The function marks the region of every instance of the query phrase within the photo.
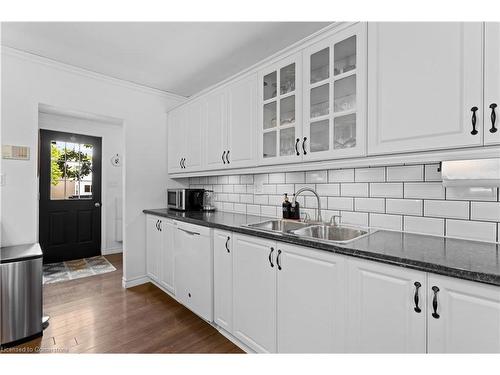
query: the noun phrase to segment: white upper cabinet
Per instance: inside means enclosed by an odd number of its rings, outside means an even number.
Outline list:
[[[453,23],[449,22],[429,23],[404,23],[383,22],[368,24],[368,153],[373,155],[396,152],[406,152],[482,145],[482,133],[483,115],[482,96],[483,84],[482,45],[483,23]]]
[[[299,151],[305,160],[329,159],[365,155],[366,109],[366,23],[360,23],[341,31],[305,49],[303,54],[304,62],[304,87],[303,137]]]
[[[226,167],[237,167],[254,166],[257,154],[256,128],[257,120],[257,73],[230,84],[227,88],[228,118],[228,125],[226,155]]]
[[[298,150],[302,143],[302,124],[301,119],[302,97],[301,80],[302,66],[302,53],[297,53],[267,67],[259,72],[259,84],[258,97],[259,109],[258,114],[259,158],[261,164],[270,164],[290,162],[300,162],[303,154]]]
[[[347,343],[349,352],[364,353],[384,352],[389,353],[426,353],[426,300],[425,296],[426,286],[426,273],[403,268],[391,266],[375,262],[359,260],[348,260],[347,299]]]
[[[207,107],[206,116],[206,123],[204,141],[204,160],[206,169],[221,169],[226,163],[225,157],[227,150],[227,100],[225,91],[220,89],[209,93],[206,97],[206,103]]]
[[[428,353],[500,353],[500,288],[496,286],[491,286],[437,275],[429,274],[428,287]]]
[[[169,112],[168,119],[168,172],[173,173],[182,172],[183,170],[182,166],[183,152],[185,148],[187,115],[187,105],[178,107]]]
[[[495,22],[485,23],[485,71],[484,94],[484,144],[491,144],[500,143],[500,132],[499,128],[500,124],[500,38],[500,23]]]

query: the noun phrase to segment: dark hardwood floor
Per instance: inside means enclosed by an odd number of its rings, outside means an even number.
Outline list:
[[[18,352],[32,351],[37,352],[100,353],[243,353],[243,351],[228,340],[213,327],[150,283],[125,290],[121,287],[122,270],[122,259],[121,254],[107,256],[107,258],[118,270],[113,272],[71,281],[57,283],[44,286],[44,313],[50,315],[50,324],[41,337],[13,349]]]

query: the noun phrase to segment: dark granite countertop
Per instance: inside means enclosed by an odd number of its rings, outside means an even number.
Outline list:
[[[43,254],[39,244],[37,243],[30,244],[26,244],[13,246],[1,247],[0,250],[0,264],[31,260],[32,259],[42,258]]]
[[[165,209],[150,209],[142,212],[159,216],[204,226],[221,229],[304,246],[346,255],[447,276],[500,286],[500,245],[496,244],[412,234],[379,230],[372,234],[345,244],[328,243],[302,238],[289,234],[266,232],[249,228],[242,225],[263,221],[270,218],[232,213],[220,212],[207,213],[203,212],[181,212]]]

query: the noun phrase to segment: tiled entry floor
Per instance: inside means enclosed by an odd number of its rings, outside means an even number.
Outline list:
[[[109,272],[116,271],[116,269],[103,255],[94,257],[69,261],[64,262],[52,263],[43,265],[43,284],[48,284],[92,276]]]
[[[44,332],[44,336],[17,347],[10,351],[27,353],[39,350],[43,353],[222,353],[243,353],[240,349],[222,335],[217,330],[155,286],[149,283],[128,289],[122,289],[122,259],[121,254],[105,256],[118,271],[44,286],[44,313],[50,315],[50,325]]]

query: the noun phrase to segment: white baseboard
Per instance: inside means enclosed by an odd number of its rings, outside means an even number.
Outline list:
[[[102,249],[101,252],[102,255],[108,255],[122,253],[123,251],[121,247],[117,248]]]
[[[144,284],[150,282],[150,279],[146,276],[142,276],[127,280],[124,278],[122,278],[122,287],[126,289],[129,288],[139,285]]]
[[[243,343],[233,335],[226,331],[215,323],[211,323],[211,325],[215,327],[219,332],[220,333],[230,341],[241,349],[246,353],[256,353],[255,351]]]

